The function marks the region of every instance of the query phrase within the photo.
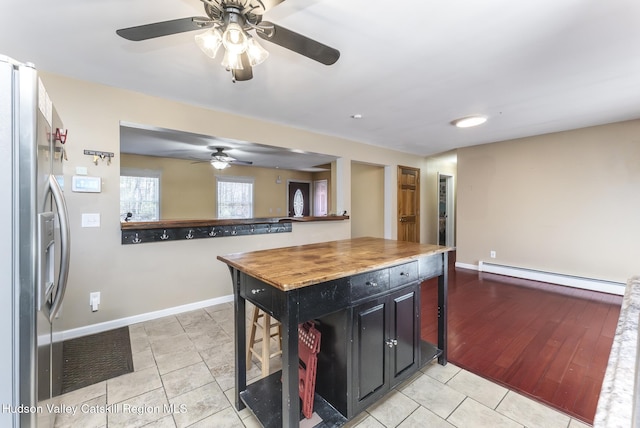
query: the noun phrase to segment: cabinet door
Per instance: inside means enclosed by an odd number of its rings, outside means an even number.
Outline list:
[[[388,315],[387,308],[387,298],[378,298],[358,306],[354,308],[354,321],[353,332],[354,336],[353,361],[353,385],[355,389],[354,406],[357,412],[382,393],[388,387],[386,363],[388,357],[386,341],[387,337],[387,319]]]
[[[353,308],[353,353],[352,358],[353,416],[366,408],[400,382],[418,370],[419,352],[419,316],[418,285],[414,284],[395,292],[369,301]]]
[[[418,326],[419,318],[419,305],[417,299],[416,287],[410,287],[390,296],[391,323],[390,324],[390,338],[394,346],[391,348],[392,352],[390,377],[393,386],[401,379],[411,374],[417,369],[419,356],[418,352],[419,346]]]

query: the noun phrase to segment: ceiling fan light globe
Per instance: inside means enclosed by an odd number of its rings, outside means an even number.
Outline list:
[[[222,170],[228,167],[229,165],[229,163],[225,161],[216,160],[212,160],[211,163],[211,164],[215,169]]]
[[[199,48],[209,57],[213,59],[216,55],[222,43],[222,34],[220,30],[216,28],[212,28],[203,33],[195,35],[195,41]]]
[[[233,69],[236,70],[242,70],[244,69],[241,58],[240,54],[235,54],[226,49],[222,62],[222,66],[229,70]]]
[[[250,64],[252,67],[260,64],[266,60],[269,56],[269,52],[260,45],[254,38],[250,38],[248,42],[247,49],[247,56],[248,54]]]
[[[246,51],[247,47],[247,35],[239,24],[234,22],[230,22],[227,26],[222,36],[222,42],[226,50],[233,53],[237,55],[241,54]]]

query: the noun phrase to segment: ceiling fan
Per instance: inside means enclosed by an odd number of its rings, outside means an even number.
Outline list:
[[[216,151],[211,153],[211,160],[209,161],[214,168],[221,170],[226,168],[232,164],[247,165],[251,165],[254,163],[250,161],[244,161],[236,159],[224,152],[225,149],[221,147],[213,147]],[[193,163],[199,163],[204,161],[197,161]]]
[[[140,41],[194,30],[205,29],[209,30],[195,36],[196,43],[208,57],[214,58],[222,45],[225,51],[222,65],[231,72],[233,81],[245,81],[253,78],[252,67],[262,63],[269,55],[268,51],[261,47],[250,33],[252,31],[261,38],[326,65],[334,64],[340,56],[339,51],[310,38],[267,21],[262,21],[263,13],[285,0],[202,0],[207,17],[202,16],[183,18],[126,28],[117,30],[116,33],[127,40]]]

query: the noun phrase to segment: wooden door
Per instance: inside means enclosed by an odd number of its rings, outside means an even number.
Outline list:
[[[288,183],[288,216],[292,217],[295,216],[310,216],[311,210],[310,188],[311,184],[308,182],[296,182],[292,181]]]
[[[399,166],[398,171],[398,226],[397,239],[401,241],[420,242],[419,223],[420,225],[420,183],[419,179],[420,175],[420,169],[411,167]]]

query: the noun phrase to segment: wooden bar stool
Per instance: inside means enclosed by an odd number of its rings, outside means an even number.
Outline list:
[[[252,358],[253,354],[261,364],[262,372],[262,377],[269,376],[269,371],[270,359],[282,355],[282,338],[280,322],[274,319],[268,314],[256,307],[254,308],[251,327],[247,350],[247,368],[251,368]],[[270,354],[270,340],[276,336],[279,350]],[[261,343],[261,352],[257,352],[253,346],[258,343]],[[256,338],[256,330],[261,329],[260,337]],[[258,322],[262,317],[262,323]],[[275,332],[272,331],[276,328]]]

